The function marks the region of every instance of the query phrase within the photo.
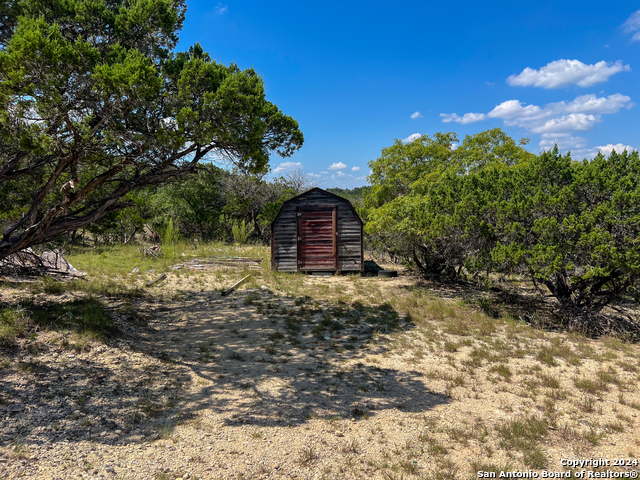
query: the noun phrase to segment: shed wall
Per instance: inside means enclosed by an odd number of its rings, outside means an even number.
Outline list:
[[[305,206],[337,205],[338,259],[338,271],[361,271],[363,267],[362,236],[362,224],[347,200],[336,197],[320,189],[314,189],[291,200],[283,205],[282,209],[273,225],[272,238],[272,263],[277,271],[284,272],[298,272],[297,231],[297,208]]]

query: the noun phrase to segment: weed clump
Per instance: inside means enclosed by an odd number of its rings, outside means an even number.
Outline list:
[[[0,310],[0,345],[4,345],[7,346],[15,344],[17,338],[24,337],[29,330],[28,326],[29,320],[27,313],[24,309],[18,308],[7,308]]]

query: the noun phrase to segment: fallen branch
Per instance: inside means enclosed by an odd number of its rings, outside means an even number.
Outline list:
[[[226,296],[242,284],[248,279],[252,276],[251,275],[247,275],[239,281],[234,284],[225,290],[221,293],[222,296]]]
[[[167,274],[165,273],[158,277],[157,279],[146,284],[147,287],[149,287],[158,283],[162,281],[167,278]]]
[[[162,252],[161,248],[157,245],[155,245],[151,247],[144,247],[140,249],[144,257],[149,256],[158,258],[157,257],[161,256],[163,252]]]
[[[79,271],[75,268],[65,259],[60,251],[56,250],[50,251],[46,251],[39,255],[34,252],[30,247],[26,249],[6,257],[0,261],[0,270],[4,273],[11,273],[31,275],[55,274],[72,277],[82,277],[87,273]]]

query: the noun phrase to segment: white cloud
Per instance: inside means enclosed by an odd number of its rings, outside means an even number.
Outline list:
[[[560,149],[565,151],[568,150],[584,149],[587,145],[587,141],[584,137],[574,136],[569,133],[542,133],[539,145],[541,149],[548,150],[552,148],[557,144]]]
[[[640,41],[640,9],[631,15],[623,25],[624,30],[628,33],[635,32],[630,41]]]
[[[355,171],[359,171],[360,169],[361,168],[357,166],[353,166],[351,170],[355,172]]]
[[[328,166],[328,170],[342,170],[347,168],[347,165],[341,162],[337,162],[339,163],[332,163],[332,164],[329,168]]]
[[[582,114],[596,116],[596,115],[617,113],[622,108],[631,109],[634,105],[630,97],[618,93],[607,97],[597,97],[593,94],[579,96],[569,103],[564,101],[548,104],[542,108],[536,105],[526,105],[517,100],[508,100],[498,105],[485,116],[489,118],[499,118],[504,120],[506,126],[518,126],[526,128],[533,133],[542,133],[534,131],[551,121],[552,123],[559,123],[566,114]],[[579,117],[572,117],[572,121],[576,121]],[[583,127],[576,130],[584,131]],[[599,121],[595,117],[592,121]],[[581,122],[584,123],[584,117]]]
[[[598,146],[597,148],[603,155],[608,156],[615,150],[619,154],[626,150],[630,153],[637,149],[631,146],[619,143],[617,144],[608,144],[604,146]]]
[[[596,123],[600,121],[600,115],[596,116],[591,114],[573,113],[572,114],[550,119],[544,123],[544,124],[530,129],[531,132],[536,134],[549,132],[556,133],[574,132],[581,131],[581,132],[590,131],[594,128]]]
[[[415,133],[408,136],[408,137],[402,140],[402,143],[409,143],[414,141],[422,136],[420,133]]]
[[[495,82],[486,81],[484,82],[487,86],[491,87],[495,85]]]
[[[587,87],[607,81],[609,77],[619,72],[632,70],[629,65],[623,65],[620,60],[613,63],[603,61],[587,65],[578,60],[571,60],[561,59],[549,63],[538,70],[527,67],[519,75],[512,75],[507,78],[507,83],[511,86],[533,86],[548,89],[565,87],[574,84],[583,87]]]
[[[414,119],[422,118],[422,114],[418,111],[417,111],[412,114],[411,114],[410,118],[416,120]]]
[[[562,101],[548,104],[543,107],[535,105],[525,105],[517,100],[508,100],[495,107],[492,111],[487,114],[487,118],[501,118],[507,126],[516,126],[525,128],[532,133],[586,131],[593,129],[596,123],[600,121],[601,114],[610,114],[617,113],[621,108],[631,109],[634,105],[630,97],[618,93],[607,97],[597,97],[593,94],[580,96],[569,102]]]
[[[222,15],[228,12],[228,5],[225,5],[221,3],[218,3],[216,7],[214,9],[215,13],[219,15]]]
[[[563,101],[561,102],[548,104],[548,107],[561,111],[577,113],[587,113],[607,114],[616,113],[622,108],[629,109],[635,105],[628,96],[618,93],[605,97],[598,97],[594,94],[588,94],[577,97],[571,102],[567,103]]]
[[[278,174],[287,171],[302,167],[302,163],[298,162],[294,162],[286,161],[287,162],[282,162],[272,171],[274,174]]]
[[[440,114],[444,123],[454,122],[463,123],[466,117],[466,123],[487,119],[501,119],[506,126],[513,126],[525,129],[528,133],[541,134],[540,148],[550,148],[557,142],[561,148],[583,148],[586,144],[583,138],[570,135],[576,132],[584,132],[592,130],[598,122],[602,121],[602,115],[616,113],[624,108],[629,109],[635,105],[628,96],[617,93],[606,97],[598,97],[594,94],[580,95],[570,102],[565,101],[550,103],[542,107],[537,105],[527,105],[517,100],[508,100],[498,105],[486,114],[468,113],[461,117],[456,114]]]
[[[479,113],[467,113],[461,117],[454,113],[452,114],[440,114],[443,123],[447,123],[454,122],[461,124],[467,124],[472,123],[483,120],[486,118],[485,114]]]

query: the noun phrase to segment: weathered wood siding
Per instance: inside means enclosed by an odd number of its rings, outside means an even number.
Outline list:
[[[320,189],[315,188],[290,200],[284,204],[272,226],[272,268],[282,272],[313,271],[324,270],[337,271],[361,271],[363,267],[362,223],[353,208],[347,200]],[[335,250],[337,257],[337,269],[327,256],[331,248],[331,239],[334,235],[336,239]],[[333,222],[328,219],[335,215]]]

